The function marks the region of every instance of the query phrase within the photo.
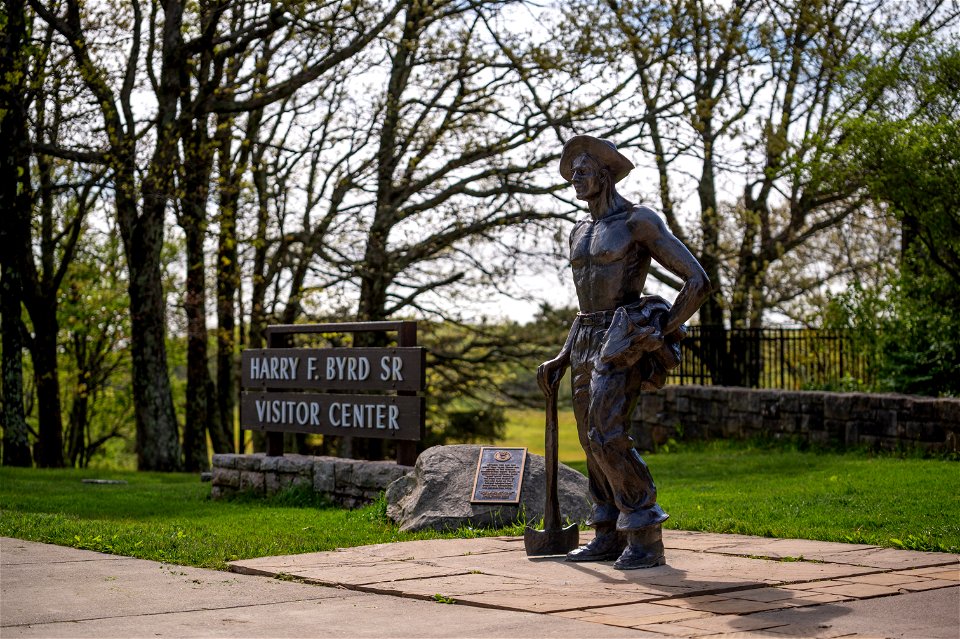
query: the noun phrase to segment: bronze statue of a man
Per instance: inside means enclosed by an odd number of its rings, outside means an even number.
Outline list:
[[[669,517],[657,503],[653,478],[629,436],[630,415],[641,391],[662,388],[668,371],[680,362],[679,342],[685,334],[683,323],[693,315],[710,292],[710,282],[699,263],[650,208],[628,202],[614,188],[634,167],[609,141],[581,134],[566,141],[560,161],[560,174],[573,184],[578,199],[588,202],[590,216],[577,222],[570,235],[570,260],[580,309],[560,354],[538,367],[538,384],[548,397],[555,396],[566,367],[571,366],[573,402],[579,438],[587,458],[592,514],[588,524],[596,528],[595,540],[567,554],[569,561],[598,561],[616,559],[615,569],[647,568],[665,563],[659,525]],[[652,259],[683,280],[683,286],[672,306],[661,297],[642,294]]]

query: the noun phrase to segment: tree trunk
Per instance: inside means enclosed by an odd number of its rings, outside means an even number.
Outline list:
[[[208,226],[207,208],[214,153],[212,143],[206,132],[206,119],[201,117],[183,130],[184,163],[182,181],[180,225],[185,234],[186,254],[186,294],[184,306],[187,319],[187,400],[183,439],[184,467],[189,472],[205,471],[209,465],[207,441],[207,430],[211,430],[213,441],[222,442],[219,421],[212,400],[213,393],[208,360],[208,332],[206,324],[206,276],[204,243]]]
[[[68,434],[68,458],[71,466],[83,468],[87,466],[88,458],[86,447],[89,409],[89,398],[87,390],[80,388],[76,393],[70,411]]]
[[[116,168],[126,174],[117,191],[126,191],[124,201],[118,200],[118,214],[126,252],[130,276],[128,286],[131,311],[131,334],[132,378],[137,426],[138,466],[139,470],[176,471],[182,468],[179,432],[167,367],[165,301],[162,284],[161,257],[166,212],[173,193],[173,175],[178,162],[177,104],[181,93],[183,43],[182,28],[184,4],[179,0],[164,0],[160,75],[157,93],[157,118],[155,147],[139,192],[142,200],[142,209],[139,217],[133,197],[136,191],[133,175],[134,158],[130,157],[124,165]],[[131,155],[135,148],[132,126],[127,138]]]
[[[237,391],[236,370],[236,360],[235,319],[234,304],[237,293],[239,274],[235,266],[237,259],[235,228],[235,215],[231,215],[228,231],[224,231],[224,221],[221,217],[221,246],[217,282],[217,316],[218,320],[217,341],[217,369],[216,404],[222,437],[216,438],[211,434],[215,452],[225,453],[234,452],[236,395]]]
[[[17,466],[30,467],[32,463],[31,452],[23,406],[22,333],[20,315],[21,311],[20,286],[17,270],[5,259],[2,269],[0,304],[2,340],[3,440],[2,464],[8,466]]]
[[[131,333],[132,381],[137,430],[138,466],[139,470],[172,471],[181,470],[181,451],[168,371],[165,338],[165,304],[160,265],[160,251],[162,243],[162,217],[145,213],[137,223],[127,255],[130,277],[128,287],[131,311]]]
[[[267,235],[268,217],[269,212],[266,171],[259,157],[253,161],[253,181],[258,200],[257,217],[257,227],[254,240],[254,253],[249,327],[248,334],[250,348],[263,348],[267,323],[265,304],[266,293],[270,278],[267,275],[268,243]]]
[[[252,162],[252,177],[257,197],[257,224],[253,243],[254,249],[252,283],[250,306],[250,315],[247,348],[264,348],[267,323],[265,303],[266,292],[269,283],[267,275],[268,247],[267,232],[269,207],[266,171],[262,161],[262,154],[258,153]],[[266,450],[266,435],[262,431],[252,430],[251,435],[251,445],[254,452]],[[240,450],[245,451],[245,446],[241,432]]]
[[[207,359],[207,338],[205,294],[205,277],[203,243],[206,225],[203,220],[189,219],[187,211],[192,205],[185,202],[183,215],[188,218],[182,226],[186,236],[186,254],[187,264],[185,310],[187,318],[187,367],[186,410],[183,438],[184,470],[194,473],[208,468],[208,455],[206,433],[211,416],[208,404],[208,388],[210,381]]]
[[[60,403],[58,360],[59,321],[57,317],[59,298],[55,264],[56,242],[54,232],[53,170],[49,158],[37,157],[37,172],[40,187],[34,195],[32,210],[40,220],[40,256],[41,272],[37,271],[32,254],[26,253],[22,256],[23,297],[33,325],[34,336],[29,345],[33,363],[38,403],[38,437],[34,451],[34,461],[40,467],[55,468],[64,467],[62,414]],[[61,257],[61,269],[69,262],[68,250]],[[22,221],[23,229],[29,229],[30,223],[29,219]]]
[[[701,325],[709,328],[702,333],[701,355],[709,368],[713,384],[722,384],[726,382],[724,369],[727,361],[726,338],[724,327],[724,304],[720,290],[719,251],[719,224],[714,176],[712,138],[709,121],[703,121],[704,154],[703,167],[698,189],[701,211],[700,223],[703,240],[700,258],[700,262],[709,279],[713,284],[714,290],[701,307],[699,312]]]
[[[220,170],[219,207],[219,228],[216,291],[217,307],[217,360],[216,407],[219,417],[221,436],[219,440],[211,434],[215,452],[227,453],[235,451],[235,412],[237,387],[236,372],[236,322],[235,307],[240,277],[238,259],[236,228],[240,175],[231,160],[230,134],[220,136],[218,149]],[[233,118],[218,126],[218,130],[231,131]]]
[[[31,350],[37,391],[38,413],[38,439],[35,446],[34,456],[37,467],[58,468],[64,466],[62,420],[57,363],[57,347],[58,325],[55,308],[43,308],[41,312],[31,313],[35,334]]]
[[[27,425],[23,408],[22,334],[21,319],[22,286],[20,272],[24,265],[12,253],[11,248],[29,245],[29,228],[23,229],[20,223],[10,224],[7,215],[16,220],[30,220],[29,190],[24,187],[29,171],[26,124],[26,107],[24,103],[25,68],[28,58],[25,1],[11,0],[5,3],[6,24],[0,36],[3,49],[0,55],[0,100],[5,110],[0,116],[0,211],[4,211],[5,221],[0,226],[0,244],[6,249],[0,253],[2,268],[0,279],[0,330],[2,336],[3,444],[2,461],[4,465],[28,466],[32,464]]]
[[[386,256],[385,246],[377,241],[378,234],[371,234],[373,237],[368,245],[365,261],[366,273],[362,280],[358,319],[362,321],[386,321],[387,291],[392,278],[385,270],[377,269],[376,264],[385,264]],[[342,443],[344,455],[356,459],[383,460],[386,453],[383,440],[370,438],[344,437]],[[361,347],[382,347],[387,345],[386,333],[381,332],[355,334],[353,345]]]

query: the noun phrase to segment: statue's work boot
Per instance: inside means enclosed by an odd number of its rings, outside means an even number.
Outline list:
[[[614,568],[621,570],[628,570],[653,567],[666,564],[660,524],[635,531],[630,531],[627,535],[627,546],[614,564]]]
[[[620,556],[626,545],[626,539],[624,535],[616,531],[613,525],[596,527],[596,535],[594,539],[585,545],[567,553],[566,560],[578,562],[599,561],[613,560]]]

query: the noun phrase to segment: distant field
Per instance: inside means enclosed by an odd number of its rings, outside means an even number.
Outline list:
[[[544,453],[545,415],[543,410],[527,409],[513,409],[506,411],[507,424],[506,437],[496,445],[528,448],[529,452],[541,455]],[[579,443],[576,428],[576,423],[572,411],[560,411],[558,415],[559,421],[559,460],[567,464],[585,461],[585,455]]]

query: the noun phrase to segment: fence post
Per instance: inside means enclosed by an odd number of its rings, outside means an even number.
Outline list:
[[[282,457],[284,454],[284,436],[282,432],[268,431],[266,434],[267,441],[266,456],[271,457]],[[268,328],[266,329],[267,337],[267,348],[278,348],[291,346],[293,341],[293,336],[289,334],[276,334]]]
[[[837,340],[839,344],[838,350],[839,362],[839,372],[840,380],[843,380],[844,376],[844,343],[846,340],[846,334],[841,334],[839,340]]]
[[[398,465],[402,465],[411,466],[415,465],[418,454],[416,441],[402,440],[396,442],[396,461]],[[414,321],[402,321],[398,332],[397,341],[398,347],[413,347],[417,346],[417,323]],[[398,395],[416,395],[416,392],[406,391],[398,391]],[[420,436],[422,441],[424,434],[422,424]],[[425,371],[425,366],[421,365],[421,371]]]

